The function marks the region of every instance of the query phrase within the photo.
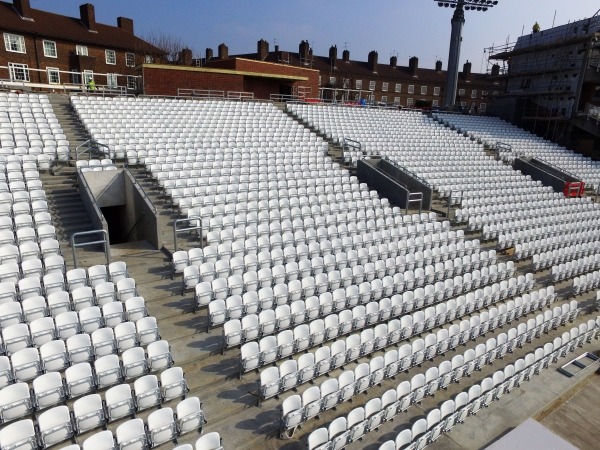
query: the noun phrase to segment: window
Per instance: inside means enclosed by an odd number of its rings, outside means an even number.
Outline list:
[[[396,96],[395,98],[394,96],[394,104],[400,104],[400,97]]]
[[[482,91],[481,95],[483,96],[481,97],[487,97],[488,93],[487,91]]]
[[[477,90],[472,90],[471,93],[471,98],[477,98]]]
[[[145,63],[154,63],[154,57],[151,55],[145,55],[144,59]]]
[[[438,107],[439,105],[439,100],[433,100],[432,102],[432,106],[434,107]]]
[[[111,88],[114,88],[118,86],[117,75],[118,74],[109,73],[108,72],[106,76],[107,78],[107,86]]]
[[[57,57],[57,53],[56,42],[52,41],[44,40],[43,42],[43,46],[44,56],[46,57],[55,58]]]
[[[329,84],[331,85],[335,85],[336,83],[336,77],[330,77],[329,80]]]
[[[433,95],[435,96],[439,96],[440,94],[440,87],[434,87]]]
[[[465,101],[461,101],[460,104],[461,107],[466,107],[466,103]]]
[[[58,68],[54,68],[48,67],[47,69],[48,83],[51,84],[60,84],[60,75],[59,70]]]
[[[127,67],[134,67],[135,65],[135,54],[133,53],[129,53],[129,52],[125,54],[126,64]]]
[[[81,73],[76,71],[76,69],[70,69],[70,73],[71,83],[79,85],[80,83],[81,85]]]
[[[358,90],[362,89],[362,80],[358,80],[357,78],[355,85],[357,86],[355,88]]]
[[[106,64],[113,65],[117,64],[116,63],[116,52],[113,50],[105,50],[105,54]]]
[[[480,110],[481,112],[485,112],[486,108],[486,103],[482,102],[481,104],[480,102]]]
[[[413,94],[414,92],[414,85],[409,85],[408,88],[408,92],[409,94]]]
[[[127,88],[133,90],[137,90],[138,88],[137,81],[137,77],[133,76],[127,76]]]
[[[465,94],[465,89],[459,89],[459,94],[460,96],[464,96]]]
[[[494,96],[498,95],[498,91],[493,91],[493,96]]]
[[[81,45],[76,45],[76,54],[82,56],[88,56],[88,50],[87,46]]]
[[[370,81],[369,84],[369,90],[373,91],[374,89],[375,91],[376,82],[374,81]]]
[[[386,103],[387,103],[387,96],[382,96],[381,98],[381,102]]]
[[[94,80],[93,71],[89,70],[85,70],[83,73],[83,83],[87,85],[89,81]]]
[[[319,87],[322,83],[321,76],[320,75],[318,81]]]
[[[388,90],[388,82],[384,82],[383,81],[382,86],[381,90],[384,92],[387,92]]]
[[[427,95],[427,86],[421,86],[421,95]]]
[[[10,52],[26,53],[25,43],[24,36],[18,35],[8,33],[4,33],[5,49]]]
[[[413,98],[407,98],[407,106],[412,106],[413,104]]]
[[[30,80],[28,66],[24,64],[12,63],[8,63],[10,75],[10,79],[13,80],[24,81],[29,82]]]
[[[400,83],[396,83],[395,88],[395,92],[397,93],[401,93],[401,89],[402,85]]]

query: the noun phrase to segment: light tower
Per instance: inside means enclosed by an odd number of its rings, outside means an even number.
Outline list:
[[[482,11],[486,11],[497,4],[498,0],[451,0],[443,1],[435,0],[439,7],[449,7],[455,9],[451,22],[451,35],[448,62],[446,86],[444,100],[444,107],[452,107],[455,102],[456,98],[461,41],[462,43],[462,31],[465,21],[464,10]]]

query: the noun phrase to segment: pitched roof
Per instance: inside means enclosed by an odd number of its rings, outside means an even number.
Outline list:
[[[86,44],[111,48],[139,51],[152,54],[160,54],[164,52],[125,30],[115,26],[97,23],[93,32],[88,30],[79,18],[65,16],[32,8],[28,19],[23,19],[16,10],[12,3],[0,2],[0,29],[22,34],[37,35],[47,38],[70,41],[79,44]]]
[[[377,64],[377,71],[375,74],[370,68],[368,62],[364,61],[350,60],[346,63],[342,58],[338,58],[334,69],[332,70],[330,59],[326,56],[312,55],[312,65],[305,66],[301,61],[299,53],[289,52],[278,52],[270,51],[264,61],[269,62],[280,62],[280,53],[286,54],[286,59],[285,63],[294,66],[307,67],[318,70],[322,73],[331,72],[331,76],[341,76],[346,75],[354,77],[376,78],[387,79],[410,80],[430,82],[445,83],[446,79],[446,71],[437,71],[433,69],[418,67],[417,77],[413,77],[409,67],[397,65],[395,69],[390,64]],[[492,81],[487,74],[475,73],[471,73],[469,77],[470,84],[492,84]],[[256,53],[252,54],[230,56],[232,57],[244,57],[250,59],[256,59]],[[459,83],[466,81],[461,71],[459,74]]]

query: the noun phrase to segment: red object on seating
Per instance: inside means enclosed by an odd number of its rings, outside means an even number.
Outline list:
[[[565,197],[580,197],[584,196],[585,188],[585,182],[566,182],[563,189],[563,193]]]

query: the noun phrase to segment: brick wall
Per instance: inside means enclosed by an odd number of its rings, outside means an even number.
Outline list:
[[[112,73],[127,75],[140,75],[139,67],[144,61],[144,55],[130,51],[135,54],[135,62],[137,67],[127,67],[126,62],[126,51],[122,49],[114,49],[116,54],[116,65],[106,64],[105,48],[88,45],[88,57],[77,57],[76,52],[76,43],[51,39],[47,39],[56,42],[56,49],[57,57],[50,57],[44,56],[43,37],[24,35],[26,54],[7,51],[4,44],[3,30],[0,30],[0,37],[2,41],[0,48],[0,66],[6,66],[10,63],[26,64],[31,69],[40,69],[44,72],[30,70],[30,81],[36,83],[48,83],[46,68],[56,68],[62,71],[78,71],[91,70],[99,74]],[[71,82],[70,75],[65,73],[60,73],[60,83]],[[95,75],[95,80],[98,85],[106,84],[106,76]],[[0,78],[9,79],[9,74],[7,69],[0,69]],[[126,77],[118,77],[117,81],[119,85],[126,86]]]
[[[191,70],[175,70],[149,66],[144,66],[143,70],[144,94],[149,95],[177,95],[178,88],[188,89],[209,90],[236,91],[244,91],[243,77],[239,75],[193,71]]]

